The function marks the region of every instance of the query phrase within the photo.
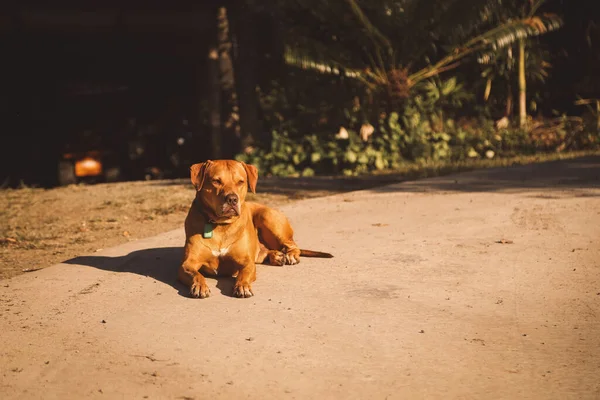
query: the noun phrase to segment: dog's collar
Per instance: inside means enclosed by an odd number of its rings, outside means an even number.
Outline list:
[[[213,232],[216,222],[216,216],[215,218],[211,218],[211,214],[206,212],[205,211],[202,207],[201,203],[197,201],[197,199],[193,200],[199,208],[205,219],[205,222],[203,228],[203,238],[207,238],[208,239],[213,237]]]
[[[204,225],[203,232],[203,238],[212,238],[213,234],[214,226],[214,224],[210,222],[206,222]]]
[[[198,208],[201,213],[204,217],[207,222],[206,224],[210,224],[215,225],[213,224],[218,224],[218,217],[215,215],[205,210],[201,202],[196,198],[195,198],[193,202]]]

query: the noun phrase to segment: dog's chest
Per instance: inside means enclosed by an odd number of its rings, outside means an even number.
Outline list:
[[[233,264],[229,260],[228,254],[230,254],[231,244],[230,246],[218,248],[210,248],[211,253],[215,260],[208,265],[203,267],[203,271],[208,274],[216,276],[223,275],[230,275],[234,272],[232,268]]]
[[[219,249],[211,249],[212,255],[216,257],[222,257],[228,254],[229,250],[231,246],[227,246]]]

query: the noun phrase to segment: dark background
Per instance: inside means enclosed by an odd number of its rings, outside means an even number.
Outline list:
[[[133,166],[123,166],[123,178],[140,180],[144,175],[143,167],[156,166],[168,172],[167,177],[184,176],[190,163],[211,157],[207,109],[208,88],[207,53],[216,36],[216,9],[223,5],[229,7],[234,36],[239,36],[233,56],[243,51],[256,57],[256,75],[250,85],[262,83],[286,73],[280,60],[284,28],[274,13],[268,12],[268,2],[262,5],[262,12],[253,12],[251,25],[235,23],[249,11],[241,2],[195,1],[172,2],[106,1],[99,4],[68,1],[53,1],[51,6],[41,1],[21,1],[17,3],[0,5],[0,47],[2,58],[0,73],[0,148],[0,184],[13,186],[21,182],[49,186],[56,185],[56,164],[64,152],[84,150],[91,146],[107,152],[115,159],[127,158],[133,143],[143,143],[145,160]],[[585,39],[590,28],[597,29],[600,24],[600,2],[592,0],[550,0],[545,8],[563,16],[565,24],[562,29],[543,38],[554,58],[551,78],[546,82],[551,101],[545,104],[546,111],[555,108],[571,114],[581,113],[582,109],[572,104],[576,96],[600,97],[600,56],[598,42],[591,46]],[[237,80],[244,79],[244,62],[237,59],[236,70]],[[225,143],[223,156],[232,157],[235,151]],[[179,137],[185,138],[185,147],[176,144]],[[297,19],[296,24],[313,23]],[[177,162],[173,162],[173,152],[177,152]],[[260,109],[251,109],[259,115]]]

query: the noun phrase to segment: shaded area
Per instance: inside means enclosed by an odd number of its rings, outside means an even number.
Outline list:
[[[593,155],[566,160],[561,160],[533,163],[525,165],[487,168],[457,164],[444,166],[421,167],[407,172],[389,173],[377,175],[365,175],[353,177],[337,176],[293,177],[260,177],[257,186],[258,194],[279,194],[294,198],[314,197],[359,190],[370,189],[379,192],[402,191],[419,191],[440,190],[469,192],[494,191],[502,191],[514,189],[544,189],[553,190],[567,188],[595,188],[600,186],[600,156]],[[155,185],[191,185],[188,179],[156,181]],[[450,178],[420,179],[440,176],[453,174]],[[457,176],[453,173],[466,172]],[[390,186],[402,182],[406,184]]]
[[[440,191],[477,192],[505,192],[520,191],[530,189],[541,189],[549,191],[558,191],[568,189],[587,189],[600,188],[600,156],[591,156],[568,160],[563,160],[505,168],[497,168],[485,169],[448,177],[407,182],[402,185],[385,186],[372,189],[377,192],[407,192]],[[575,196],[596,196],[589,193],[574,193]]]
[[[257,194],[276,194],[294,197],[300,192],[306,191],[311,192],[319,192],[323,195],[373,188],[379,186],[402,182],[410,179],[409,175],[402,173],[393,173],[395,174],[377,175],[367,175],[355,177],[333,176],[297,177],[259,177],[257,188]],[[153,182],[157,186],[169,186],[184,185],[192,187],[189,179],[173,179]],[[314,197],[313,194],[308,193],[306,197]]]
[[[111,256],[81,256],[62,262],[65,264],[88,266],[107,271],[127,273],[131,273],[152,278],[169,285],[176,289],[181,296],[189,297],[189,289],[177,280],[177,270],[182,259],[183,251],[183,247],[166,247],[162,248],[152,248],[135,251],[123,256],[109,257]],[[209,279],[215,279],[218,281],[217,286],[223,295],[232,296],[234,279],[230,277],[206,277]]]

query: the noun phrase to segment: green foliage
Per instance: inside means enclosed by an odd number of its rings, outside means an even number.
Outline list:
[[[562,26],[562,18],[543,9],[544,0],[419,0],[322,2],[317,0],[277,1],[273,7],[254,0],[246,0],[265,12],[276,13],[276,18],[286,29],[283,58],[290,72],[285,84],[260,94],[263,119],[272,140],[239,157],[258,166],[263,174],[295,176],[321,174],[355,174],[399,167],[406,163],[423,163],[498,158],[544,151],[549,152],[597,147],[600,141],[597,130],[598,118],[579,119],[566,117],[532,120],[522,129],[515,128],[505,117],[497,124],[493,121],[504,115],[510,118],[516,102],[516,57],[512,56],[515,44],[527,39],[526,72],[530,110],[534,112],[547,96],[544,84],[549,73],[551,57],[537,38]],[[477,104],[473,97],[484,85],[484,104]],[[466,88],[460,80],[460,75],[468,76]],[[445,77],[449,70],[456,70],[457,76]]]
[[[296,106],[291,105],[280,86],[261,95],[265,121],[270,125],[272,138],[271,143],[257,146],[250,153],[239,155],[238,159],[257,166],[262,174],[281,176],[312,176],[316,174],[333,174],[354,175],[386,169],[395,169],[407,163],[423,163],[504,157],[534,153],[538,151],[560,151],[599,147],[600,139],[596,133],[590,134],[581,119],[562,117],[550,120],[533,121],[527,131],[514,128],[498,129],[492,120],[483,117],[475,118],[456,118],[457,112],[472,97],[454,77],[444,81],[436,77],[415,86],[413,94],[398,111],[377,113],[370,109],[378,110],[377,105],[368,106],[368,101],[359,102],[356,98],[352,104],[347,104],[340,121],[344,129],[344,135],[334,134],[341,128],[331,121],[323,123],[324,116],[331,112],[331,108]],[[361,135],[361,130],[372,131],[371,135]],[[297,115],[296,119],[286,119],[284,115]],[[377,121],[368,121],[368,116],[376,116]]]

